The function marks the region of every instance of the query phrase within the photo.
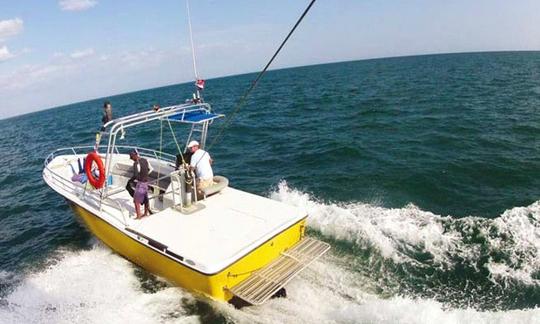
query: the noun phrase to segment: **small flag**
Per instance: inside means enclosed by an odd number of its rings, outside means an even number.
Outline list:
[[[201,79],[197,79],[195,83],[196,87],[200,90],[204,90],[205,80]]]

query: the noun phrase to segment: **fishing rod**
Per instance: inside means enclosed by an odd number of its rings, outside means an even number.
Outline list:
[[[262,71],[260,71],[256,78],[251,85],[239,100],[232,112],[225,121],[223,125],[220,129],[217,134],[214,138],[209,146],[208,151],[222,136],[224,131],[229,125],[234,117],[244,105],[248,96],[251,93],[276,57],[287,42],[296,29],[312,7],[316,0],[311,0],[311,1],[288,34],[282,42],[271,58],[265,66]]]

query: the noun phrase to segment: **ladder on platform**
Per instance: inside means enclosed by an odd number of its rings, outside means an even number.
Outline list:
[[[310,264],[329,250],[330,244],[311,238],[305,238],[291,248],[285,251],[276,259],[263,268],[258,270],[245,280],[230,289],[230,292],[237,297],[253,305],[261,305],[287,284],[293,278]]]

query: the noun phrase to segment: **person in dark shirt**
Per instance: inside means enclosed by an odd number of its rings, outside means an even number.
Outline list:
[[[103,113],[101,121],[102,121],[102,125],[99,131],[96,133],[95,140],[94,150],[96,151],[98,150],[102,135],[102,132],[106,131],[105,124],[112,120],[112,106],[110,102],[109,101],[105,101],[103,107]]]
[[[101,131],[105,131],[105,124],[112,120],[113,119],[112,114],[112,106],[110,102],[109,101],[105,101],[103,107],[102,126]]]
[[[129,155],[131,160],[133,160],[133,175],[128,182],[126,189],[134,199],[135,210],[137,219],[150,215],[149,201],[148,196],[148,185],[149,175],[152,170],[152,168],[148,161],[144,158],[140,157],[136,150],[132,150]],[[141,217],[140,207],[143,203],[145,207],[144,213]],[[132,188],[135,184],[135,189]]]
[[[176,159],[175,168],[177,170],[179,170],[183,163],[185,163],[188,165],[189,165],[191,161],[191,157],[193,154],[188,148],[183,154],[181,153],[176,155]]]

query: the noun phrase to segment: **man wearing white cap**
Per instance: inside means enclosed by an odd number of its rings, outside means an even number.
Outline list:
[[[212,160],[209,153],[199,148],[199,142],[193,140],[188,144],[188,148],[192,154],[190,164],[195,170],[197,179],[197,189],[203,189],[213,184],[213,171],[211,166]]]

